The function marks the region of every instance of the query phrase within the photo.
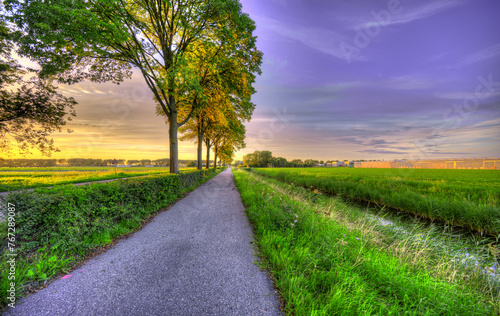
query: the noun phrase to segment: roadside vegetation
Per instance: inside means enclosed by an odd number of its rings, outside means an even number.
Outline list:
[[[174,202],[196,186],[212,177],[222,170],[209,169],[209,170],[185,172],[181,174],[152,174],[147,177],[121,180],[109,183],[98,183],[77,187],[70,185],[37,189],[33,191],[14,192],[0,200],[2,204],[1,210],[6,214],[8,204],[16,209],[15,226],[14,250],[17,255],[15,259],[15,271],[16,295],[22,296],[43,286],[52,278],[62,273],[66,273],[74,266],[103,247],[112,243],[118,237],[133,232],[159,211]],[[0,222],[1,251],[0,270],[0,292],[7,293],[10,282],[8,275],[10,267],[8,261],[12,252],[8,243],[8,221]],[[8,302],[5,294],[0,299],[0,309],[6,307]]]
[[[236,183],[244,202],[249,219],[254,227],[255,239],[261,258],[261,265],[269,271],[284,302],[286,313],[292,315],[465,315],[497,315],[500,311],[500,300],[498,283],[494,283],[479,269],[473,265],[464,265],[455,254],[444,251],[432,243],[432,232],[416,231],[411,235],[394,232],[370,219],[363,210],[346,205],[340,197],[333,197],[314,190],[268,178],[242,170],[234,171]]]
[[[500,174],[499,170],[397,169],[333,168],[271,168],[269,169],[251,169],[256,173],[278,179],[282,181],[321,191],[325,193],[338,195],[352,199],[365,201],[379,205],[394,208],[421,217],[467,228],[479,232],[496,236],[500,235]]]

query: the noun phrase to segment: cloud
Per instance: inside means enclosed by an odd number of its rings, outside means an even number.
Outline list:
[[[382,84],[387,86],[393,89],[406,90],[419,90],[427,88],[430,86],[430,82],[427,80],[408,75],[409,76],[403,76],[392,78],[386,81],[383,81]]]
[[[391,144],[395,144],[395,142],[387,142],[386,140],[376,139],[368,137],[359,137],[350,136],[346,137],[342,137],[338,139],[345,142],[346,142],[367,146],[372,146],[379,147],[386,146]]]
[[[284,37],[297,41],[310,48],[328,55],[341,59],[347,58],[341,44],[346,42],[348,38],[340,33],[328,29],[308,27],[297,24],[291,24],[262,16],[255,16],[255,19],[259,27],[273,31]],[[353,60],[366,60],[363,56],[356,55],[351,58]]]
[[[406,13],[400,14],[402,15],[397,16],[393,24],[404,23],[408,23],[417,20],[429,17],[436,14],[449,9],[460,5],[464,3],[464,1],[450,0],[445,0],[443,1],[433,1],[418,8],[412,11]]]
[[[455,100],[478,99],[478,95],[474,92],[464,92],[458,91],[460,92],[445,92],[434,94],[439,98],[449,100]],[[500,96],[500,91],[495,91],[487,95],[487,98],[494,98]],[[483,100],[479,98],[479,102]]]
[[[364,150],[356,151],[360,153],[375,154],[384,154],[401,155],[406,154],[406,152],[400,151],[383,150],[373,149],[366,149],[368,150]]]
[[[277,70],[281,69],[287,66],[288,65],[288,61],[285,59],[268,58],[264,57],[263,60],[263,64],[265,65],[269,65],[273,66],[274,69]]]
[[[432,1],[419,7],[411,9],[406,5],[396,6],[396,10],[402,11],[400,13],[396,13],[391,15],[390,19],[383,24],[386,25],[402,24],[411,22],[429,17],[449,9],[460,5],[465,2],[461,0],[443,0],[441,1]],[[360,27],[364,28],[379,23],[373,20],[356,27]]]
[[[500,44],[497,44],[486,48],[468,56],[461,61],[460,64],[468,65],[484,61],[491,59],[500,57]]]

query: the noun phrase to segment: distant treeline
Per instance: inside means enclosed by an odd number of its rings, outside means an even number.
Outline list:
[[[312,167],[316,165],[317,161],[310,159],[304,161],[297,159],[290,161],[285,158],[281,157],[273,157],[271,151],[256,151],[253,153],[248,154],[243,157],[243,165],[251,167],[266,167],[270,166],[277,167]]]
[[[339,162],[338,160],[329,160],[325,161],[321,160],[307,159],[306,160],[296,159],[288,161],[286,158],[280,157],[273,157],[272,152],[268,151],[256,151],[253,153],[251,153],[244,156],[242,164],[245,166],[254,167],[307,167],[322,166],[326,165],[331,166],[331,164]],[[343,160],[343,165],[349,165],[349,160]],[[359,160],[360,162],[364,162],[366,160]]]
[[[92,159],[82,158],[60,159],[4,159],[0,158],[0,167],[54,167],[59,166],[80,167],[103,166],[113,166],[113,159]],[[169,166],[169,161],[168,157],[163,159],[152,160],[148,159],[136,160],[116,159],[117,165],[126,165],[149,166],[151,165],[156,166]],[[179,164],[186,164],[191,160],[179,160]]]

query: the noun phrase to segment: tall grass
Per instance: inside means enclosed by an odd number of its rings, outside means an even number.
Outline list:
[[[499,297],[490,284],[486,283],[479,271],[451,264],[452,257],[440,252],[438,256],[428,243],[414,242],[410,238],[388,234],[381,230],[377,230],[371,222],[336,198],[257,176],[243,171],[235,171],[235,179],[254,229],[256,241],[263,260],[262,265],[269,270],[285,303],[286,313],[296,315],[492,315],[499,312]]]
[[[500,235],[500,170],[413,170],[399,171],[392,169],[317,168],[306,168],[296,169],[289,169],[253,169],[256,173],[276,178],[289,183],[293,183],[306,187],[315,188],[327,193],[340,195],[351,198],[370,202],[398,209],[402,211],[422,217],[468,228],[473,230],[495,235]],[[401,174],[397,172],[408,172]]]

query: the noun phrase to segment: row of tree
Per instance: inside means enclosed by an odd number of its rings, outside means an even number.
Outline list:
[[[320,163],[316,160],[308,159],[304,161],[297,159],[289,161],[285,158],[281,157],[273,157],[271,151],[256,151],[253,153],[248,154],[243,157],[243,165],[251,167],[301,167],[313,167]]]
[[[136,160],[116,159],[102,159],[80,158],[72,158],[70,159],[0,159],[0,167],[47,167],[64,166],[75,167],[98,166],[112,166],[116,163],[118,165],[127,165],[146,166],[150,165],[157,166],[169,166],[169,159],[167,158],[153,160],[147,159]],[[193,166],[188,164],[194,162],[190,160],[179,160],[179,164],[191,167],[197,166],[195,161]]]
[[[235,151],[244,147],[245,128],[243,123],[250,120],[255,106],[249,99],[254,92],[252,84],[260,70],[263,54],[256,49],[255,24],[242,10],[239,0],[102,0],[80,1],[54,0],[50,1],[36,0],[25,1],[5,0],[0,33],[2,53],[0,65],[0,88],[2,95],[0,106],[0,132],[2,149],[9,149],[9,135],[25,152],[34,147],[46,154],[57,149],[47,137],[53,130],[60,130],[65,123],[64,115],[71,112],[76,100],[58,95],[50,82],[73,84],[84,80],[119,83],[132,75],[132,66],[139,70],[149,88],[153,92],[157,114],[165,116],[169,126],[170,172],[179,172],[178,145],[178,132],[184,133],[182,139],[195,140],[198,144],[197,168],[202,167],[202,145],[207,146],[207,166],[211,148],[214,152],[214,166],[219,158],[229,163]],[[41,68],[36,71],[36,79],[32,82],[22,82],[22,69],[10,55],[15,43],[18,47],[17,54],[37,62]],[[13,84],[21,86],[18,90],[6,89]],[[35,113],[26,115],[26,109]]]
[[[319,165],[334,163],[338,162],[340,160],[328,160],[328,161],[309,159],[303,161],[300,159],[296,159],[289,161],[285,158],[281,157],[273,157],[271,151],[254,151],[256,152],[245,155],[243,159],[243,166],[256,167],[313,167]],[[362,162],[368,160],[352,160]]]

